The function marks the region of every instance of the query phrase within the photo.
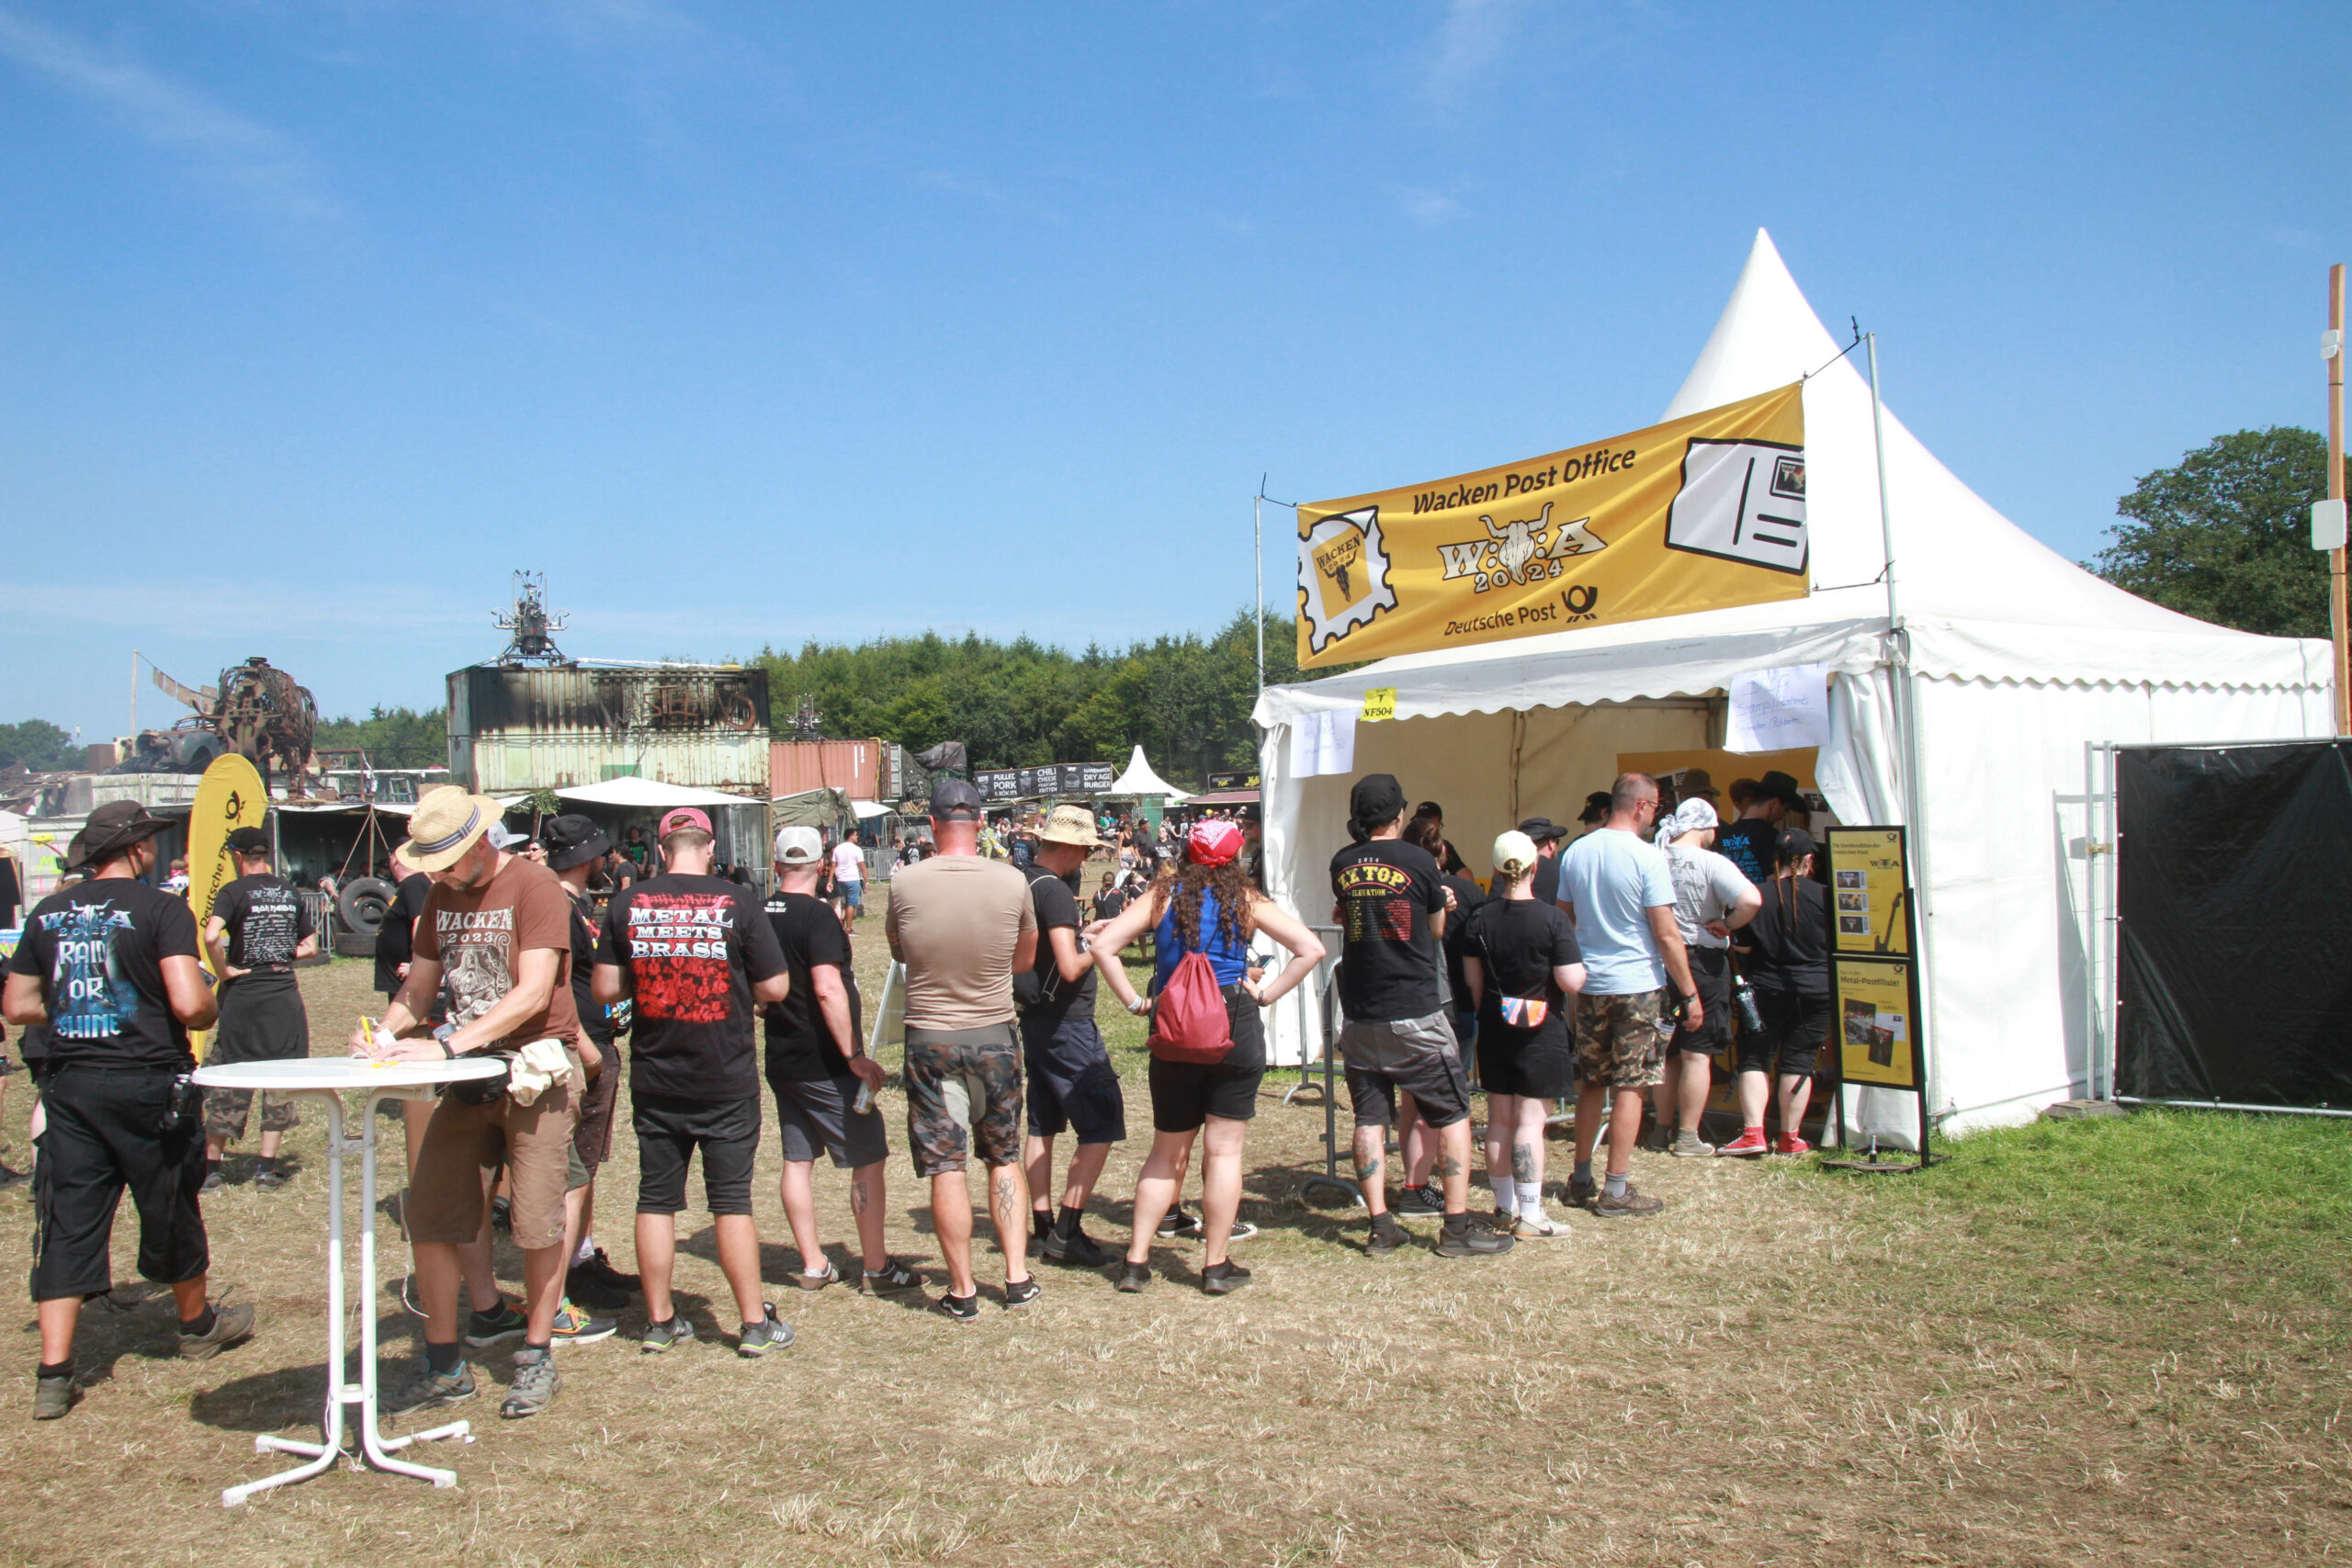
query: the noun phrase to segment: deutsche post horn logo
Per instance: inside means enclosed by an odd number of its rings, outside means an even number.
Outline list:
[[[1308,621],[1311,650],[1317,653],[1358,626],[1369,623],[1380,608],[1396,609],[1396,596],[1388,581],[1390,562],[1381,536],[1377,505],[1328,516],[1315,523],[1300,540],[1298,587]]]

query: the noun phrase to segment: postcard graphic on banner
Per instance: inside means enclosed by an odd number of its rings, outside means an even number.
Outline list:
[[[1298,662],[1307,668],[1806,595],[1809,578],[1802,382],[1629,434],[1429,484],[1302,505],[1298,510]]]

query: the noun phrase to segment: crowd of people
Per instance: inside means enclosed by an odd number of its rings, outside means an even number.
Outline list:
[[[1263,891],[1254,813],[1201,813],[1180,831],[1064,805],[997,833],[971,784],[944,778],[928,802],[928,840],[892,865],[884,937],[904,974],[906,1138],[947,1276],[935,1310],[967,1323],[982,1310],[973,1256],[973,1161],[1004,1263],[1001,1305],[1026,1310],[1044,1293],[1030,1261],[1107,1270],[1120,1292],[1148,1289],[1155,1240],[1198,1237],[1203,1291],[1226,1295],[1251,1280],[1230,1249],[1254,1231],[1238,1214],[1247,1137],[1268,1063],[1261,1013],[1334,957],[1354,1158],[1374,1256],[1408,1243],[1400,1217],[1437,1217],[1436,1255],[1477,1258],[1566,1233],[1545,1206],[1545,1124],[1555,1103],[1577,1104],[1567,1202],[1610,1219],[1659,1212],[1627,1179],[1648,1100],[1668,1152],[1698,1157],[1712,1068],[1736,1012],[1740,1136],[1720,1153],[1796,1152],[1816,1054],[1827,1032],[1828,914],[1793,780],[1768,773],[1723,824],[1707,778],[1685,773],[1670,813],[1657,780],[1629,773],[1588,801],[1581,837],[1535,817],[1494,840],[1490,884],[1470,878],[1434,802],[1413,810],[1392,775],[1360,778],[1329,877],[1338,953]],[[813,1171],[820,1153],[843,1172],[864,1294],[918,1292],[923,1279],[884,1246],[889,1145],[852,958],[866,857],[857,840],[786,826],[773,842],[773,897],[719,872],[709,818],[681,807],[619,844],[586,817],[555,817],[536,839],[506,832],[496,802],[446,785],[417,803],[376,962],[385,1009],[349,1037],[355,1056],[427,1062],[485,1054],[503,1070],[409,1107],[410,1185],[401,1202],[423,1325],[420,1359],[382,1402],[391,1415],[442,1408],[478,1392],[467,1352],[514,1344],[505,1416],[546,1411],[562,1385],[554,1348],[615,1336],[617,1310],[642,1299],[641,1350],[662,1354],[697,1337],[673,1295],[675,1226],[696,1161],[744,1359],[784,1350],[795,1331],[763,1296],[751,1190],[770,1104],[784,1155],[778,1190],[808,1292],[847,1283],[824,1249]],[[183,1355],[209,1357],[253,1332],[253,1308],[211,1303],[201,1200],[252,1115],[251,1096],[192,1089],[187,1031],[220,1025],[216,1062],[307,1055],[308,1025],[290,970],[318,942],[257,829],[231,839],[239,871],[199,931],[186,904],[148,885],[163,820],[128,805],[100,807],[68,854],[79,879],[40,903],[8,969],[4,1005],[42,1090],[34,1282],[42,1344],[35,1414],[62,1416],[74,1400],[71,1345],[82,1299],[110,1287],[107,1238],[126,1190],[141,1221],[140,1269],[177,1298]],[[1095,1017],[1102,992],[1148,1021],[1150,1140],[1118,1256],[1083,1229],[1113,1146],[1128,1137],[1125,1092]],[[623,1071],[638,1156],[634,1275],[616,1270],[594,1236],[595,1181],[614,1143]],[[490,1268],[494,1211],[523,1256],[522,1295],[508,1301]],[[261,1187],[275,1188],[291,1108],[263,1099]],[[1473,1095],[1487,1095],[1485,1164],[1493,1213],[1472,1217]],[[1139,994],[1121,955],[1147,939],[1152,976]],[[1112,861],[1090,898],[1081,879],[1097,856]],[[1763,1135],[1776,1073],[1781,1134]],[[1182,1202],[1198,1150],[1198,1213]],[[1390,1201],[1391,1134],[1404,1178]]]

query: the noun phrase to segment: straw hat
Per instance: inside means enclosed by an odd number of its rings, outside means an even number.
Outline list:
[[[1072,805],[1055,806],[1037,836],[1042,842],[1067,844],[1092,848],[1102,844],[1091,812],[1088,807]]]
[[[468,794],[460,786],[451,785],[432,789],[421,798],[410,818],[411,838],[399,849],[402,859],[420,872],[444,871],[463,858],[490,828],[499,823],[503,813],[500,805],[490,797]]]

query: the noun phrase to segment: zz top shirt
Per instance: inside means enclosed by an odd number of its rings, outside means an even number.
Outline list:
[[[664,874],[638,883],[611,899],[600,935],[596,962],[618,966],[634,1000],[630,1059],[632,1094],[711,1103],[758,1097],[761,1085],[754,1043],[752,985],[786,971],[786,960],[753,889],[716,876]]]
[[[765,1070],[771,1081],[815,1081],[834,1079],[849,1073],[847,1055],[834,1037],[816,994],[811,971],[815,965],[836,965],[845,990],[853,1038],[863,1032],[862,1005],[853,971],[851,943],[837,916],[826,902],[811,895],[782,893],[766,905],[766,916],[790,974],[790,987],[785,999],[769,1007],[765,1024]]]
[[[1375,840],[1340,849],[1329,865],[1344,945],[1340,978],[1340,1000],[1349,1019],[1388,1021],[1424,1017],[1440,1011],[1438,948],[1428,918],[1445,909],[1444,892],[1436,861],[1427,851],[1399,840]]]
[[[49,1015],[47,1058],[54,1063],[187,1072],[194,1067],[186,1031],[170,1010],[161,963],[168,956],[198,957],[197,926],[186,901],[129,878],[100,878],[53,893],[35,906],[9,963],[9,972],[42,979]]]
[[[230,966],[253,972],[232,983],[254,990],[292,988],[294,982],[291,968],[300,943],[314,933],[308,910],[291,886],[279,877],[266,874],[236,878],[217,893],[211,913],[224,922],[226,954]]]

